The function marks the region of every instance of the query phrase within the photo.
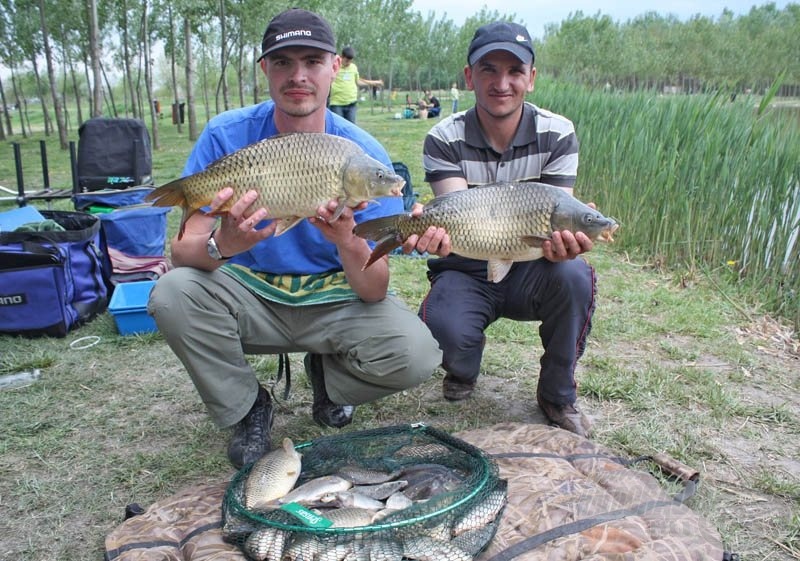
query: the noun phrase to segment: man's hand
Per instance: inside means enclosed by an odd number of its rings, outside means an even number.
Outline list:
[[[573,259],[582,254],[591,250],[594,244],[582,231],[575,234],[567,230],[553,232],[552,236],[550,241],[545,241],[542,247],[543,256],[552,262],[559,262]]]
[[[361,239],[352,233],[355,226],[354,212],[366,208],[368,202],[363,202],[353,208],[346,207],[336,220],[332,219],[339,205],[338,201],[334,199],[329,201],[326,205],[322,206],[317,209],[317,216],[308,219],[314,226],[318,228],[325,238],[330,242],[338,246],[345,246]]]
[[[223,214],[215,238],[220,251],[223,255],[232,256],[248,250],[262,240],[270,236],[274,233],[276,226],[275,221],[257,231],[256,226],[269,215],[265,207],[257,207],[253,210],[259,194],[254,190],[250,190],[235,202],[228,213]],[[234,196],[233,188],[223,188],[213,199],[210,206],[212,213],[216,211]]]
[[[421,235],[413,234],[403,243],[402,250],[406,255],[416,249],[420,253],[425,253],[434,254],[443,257],[448,255],[451,251],[451,242],[448,234],[444,228],[431,226]],[[422,204],[418,203],[414,203],[411,213],[415,217],[420,216],[424,208]]]
[[[553,262],[559,262],[573,259],[580,255],[589,251],[593,248],[593,242],[582,232],[573,233],[567,230],[553,232],[551,241],[545,241],[542,247],[543,257]],[[587,206],[596,209],[595,203],[587,203]]]

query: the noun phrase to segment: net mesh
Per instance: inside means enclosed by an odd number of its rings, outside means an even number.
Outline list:
[[[226,540],[237,544],[250,559],[276,561],[341,561],[348,559],[371,561],[389,561],[405,559],[440,559],[444,561],[465,561],[471,559],[486,547],[494,535],[507,498],[507,483],[500,479],[495,463],[481,450],[446,433],[425,425],[403,425],[324,437],[296,446],[302,457],[302,469],[294,488],[323,476],[338,475],[348,478],[353,472],[360,477],[382,473],[386,479],[405,483],[402,492],[407,501],[401,509],[385,508],[375,511],[367,525],[348,525],[345,511],[352,509],[313,509],[316,513],[334,523],[328,528],[310,527],[299,517],[281,508],[248,510],[244,505],[245,483],[254,464],[246,466],[236,474],[227,488],[223,502],[223,534]]]

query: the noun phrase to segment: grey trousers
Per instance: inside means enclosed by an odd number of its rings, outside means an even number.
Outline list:
[[[159,279],[151,294],[148,309],[169,346],[184,365],[215,423],[220,427],[233,425],[245,416],[255,401],[259,383],[244,354],[274,354],[290,352],[311,352],[323,355],[325,382],[330,399],[337,404],[361,404],[416,386],[428,379],[441,362],[440,347],[424,323],[397,298],[390,296],[378,303],[351,301],[305,306],[289,306],[262,299],[236,280],[218,271],[210,273],[183,266],[171,271]]]

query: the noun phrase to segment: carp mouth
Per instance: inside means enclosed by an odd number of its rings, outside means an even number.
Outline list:
[[[391,188],[390,192],[392,196],[402,196],[402,190],[405,184],[405,180],[401,180],[400,182]]]
[[[602,240],[609,243],[614,241],[613,235],[617,230],[620,224],[614,223],[602,231],[599,237]]]

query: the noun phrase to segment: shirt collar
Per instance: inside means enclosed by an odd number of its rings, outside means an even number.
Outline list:
[[[523,111],[521,120],[511,144],[512,147],[525,146],[536,142],[536,122],[537,108],[531,103],[525,102],[523,105]],[[493,149],[486,139],[478,119],[476,108],[472,107],[465,113],[465,142],[469,145],[477,148],[486,149]]]

